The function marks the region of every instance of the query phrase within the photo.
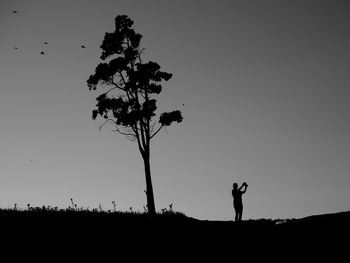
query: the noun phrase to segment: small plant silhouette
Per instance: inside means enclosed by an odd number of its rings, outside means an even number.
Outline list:
[[[148,213],[147,204],[145,205],[143,205],[144,213]]]
[[[74,209],[76,206],[76,204],[74,202],[73,198],[70,199],[72,205],[71,208],[72,210],[76,210]]]

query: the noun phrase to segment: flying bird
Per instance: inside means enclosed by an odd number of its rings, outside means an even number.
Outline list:
[[[85,45],[81,45],[81,48],[86,48],[86,46]]]
[[[18,47],[14,47],[15,50],[18,50]]]
[[[44,42],[45,45],[49,44],[47,43],[49,42]]]
[[[45,53],[43,51],[39,54],[45,55]]]
[[[17,14],[19,13],[15,10],[12,10],[12,13]]]

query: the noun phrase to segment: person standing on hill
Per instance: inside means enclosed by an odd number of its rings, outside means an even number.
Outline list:
[[[238,184],[236,183],[233,184],[232,194],[233,198],[233,204],[235,212],[235,221],[241,221],[242,219],[243,207],[242,196],[246,191],[248,186],[246,182],[244,182],[240,188],[238,188]],[[241,189],[244,187],[244,190]]]

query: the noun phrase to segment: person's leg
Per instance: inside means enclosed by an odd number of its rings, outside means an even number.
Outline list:
[[[242,220],[243,208],[243,204],[240,209],[239,218],[240,222]]]
[[[238,203],[236,205],[237,216],[237,220],[235,221],[241,221],[242,217],[242,208],[243,210],[242,204]]]
[[[235,221],[238,221],[239,217],[239,210],[236,204],[234,204],[235,216]]]

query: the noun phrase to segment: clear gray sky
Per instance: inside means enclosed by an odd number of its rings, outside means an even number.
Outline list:
[[[99,62],[101,44],[105,33],[114,31],[114,18],[120,14],[127,14],[134,22],[135,30],[143,35],[142,45],[145,49],[145,58],[158,62],[163,70],[173,73],[173,78],[165,84],[159,100],[159,111],[182,110],[185,121],[160,133],[153,142],[151,160],[156,203],[158,211],[172,203],[175,210],[200,219],[232,220],[234,216],[231,192],[233,182],[247,182],[249,186],[244,199],[244,218],[295,218],[316,214],[350,210],[350,103],[350,5],[348,1],[147,1],[70,1],[62,0],[28,1],[0,0],[0,207],[12,207],[14,203],[25,208],[26,204],[68,207],[71,197],[80,206],[98,207],[101,202],[104,209],[112,209],[113,199],[120,210],[128,210],[130,206],[141,211],[146,202],[143,164],[136,144],[113,132],[107,126],[100,132],[98,128],[102,121],[92,121],[91,116],[97,94],[87,89],[86,81]]]

